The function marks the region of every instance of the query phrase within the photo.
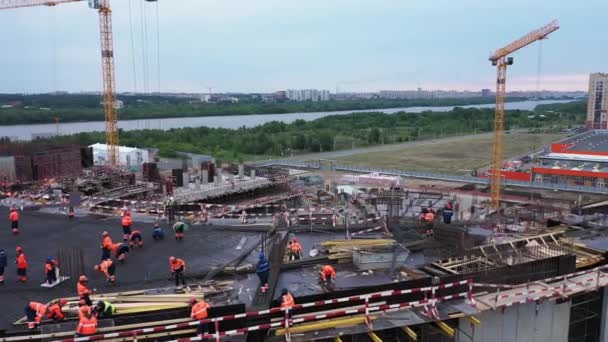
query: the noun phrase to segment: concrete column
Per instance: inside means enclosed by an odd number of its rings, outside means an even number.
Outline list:
[[[255,169],[252,169],[250,175],[251,180],[255,180],[256,178],[256,173]]]
[[[222,173],[223,175],[223,171],[222,168],[218,168],[216,169],[217,171],[216,177],[217,179],[217,184],[222,184],[223,180]]]
[[[238,180],[243,179],[244,175],[244,166],[243,164],[239,164],[238,167]]]
[[[208,184],[209,180],[209,177],[208,170],[202,170],[202,184],[204,185]]]
[[[189,173],[185,172],[183,174],[183,179],[184,187],[189,187],[190,179]]]

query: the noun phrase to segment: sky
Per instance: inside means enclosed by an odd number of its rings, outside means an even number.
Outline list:
[[[259,92],[311,88],[350,91],[407,90],[411,89],[476,90],[495,87],[495,69],[487,59],[490,52],[555,19],[560,21],[561,28],[544,41],[527,47],[513,54],[516,63],[508,69],[507,90],[537,90],[539,79],[541,90],[586,90],[589,72],[608,72],[605,15],[608,11],[608,0],[512,0],[508,1],[462,0],[160,0],[156,3],[142,0],[112,0],[117,91],[209,92]],[[102,84],[98,15],[83,1],[50,7],[23,8],[0,11],[0,92],[100,91]]]

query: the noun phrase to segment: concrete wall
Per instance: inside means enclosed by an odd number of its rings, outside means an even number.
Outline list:
[[[0,157],[0,181],[5,177],[7,177],[8,181],[14,181],[16,178],[15,164],[15,160],[14,157]]]
[[[481,320],[481,325],[473,327],[470,321],[465,318],[460,319],[456,342],[484,342],[488,341],[499,342],[567,342],[570,316],[570,302],[555,305],[555,301],[544,301],[540,304],[532,303],[510,307],[504,310],[487,311],[475,316]]]

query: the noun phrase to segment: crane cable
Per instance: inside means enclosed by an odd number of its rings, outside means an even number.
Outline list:
[[[144,93],[148,94],[148,71],[147,48],[147,18],[146,9],[144,3],[144,1],[140,1],[141,23],[141,35],[142,53],[143,75],[143,89]]]
[[[128,0],[129,25],[130,33],[129,37],[130,41],[132,61],[133,86],[133,91],[136,93],[138,90],[137,75],[137,70],[135,53],[136,53],[134,40],[133,17],[132,4],[132,0]]]
[[[158,87],[157,91],[160,96],[161,88],[161,66],[160,62],[161,58],[160,53],[160,28],[159,7],[159,3],[160,2],[156,1],[156,8],[155,6],[156,12],[156,33],[157,61],[157,79]]]
[[[537,65],[537,69],[536,90],[536,96],[539,100],[541,97],[541,85],[542,65],[542,53],[543,39],[542,39],[538,41],[538,46]]]

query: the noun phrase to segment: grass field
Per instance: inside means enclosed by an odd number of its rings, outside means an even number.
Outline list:
[[[469,174],[473,169],[485,167],[491,163],[492,155],[492,137],[476,137],[464,137],[456,141],[447,142],[433,141],[424,144],[413,146],[407,146],[389,151],[365,153],[336,158],[339,161],[364,166],[383,168],[391,168],[420,171],[427,171],[456,174]],[[564,136],[557,134],[541,134],[514,133],[505,135],[505,159],[511,158],[531,152],[558,140]]]

